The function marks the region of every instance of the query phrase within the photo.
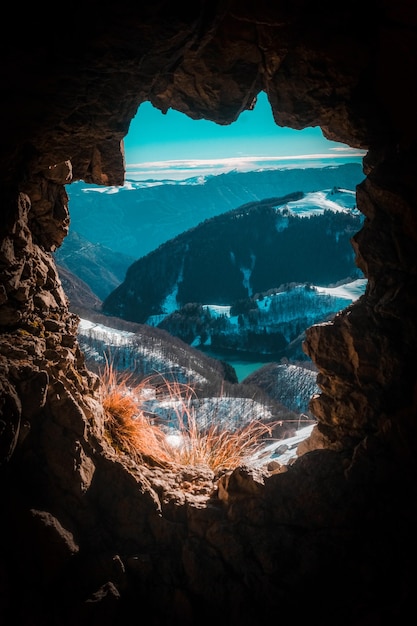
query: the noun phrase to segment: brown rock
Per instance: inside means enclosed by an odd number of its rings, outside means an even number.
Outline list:
[[[13,608],[13,622],[24,626],[90,624],[117,626],[133,614],[151,614],[152,624],[263,624],[301,617],[300,593],[310,622],[346,626],[406,622],[413,607],[416,511],[416,471],[417,231],[416,192],[417,104],[417,18],[413,3],[372,0],[365,10],[364,3],[258,2],[122,3],[75,2],[64,15],[34,5],[9,5],[8,25],[14,25],[2,54],[2,138],[0,154],[2,220],[0,224],[0,456],[2,506],[0,615]],[[70,209],[64,185],[75,180],[118,186],[124,182],[123,140],[138,106],[148,99],[165,112],[170,106],[194,118],[229,124],[251,107],[261,89],[267,92],[276,123],[298,129],[319,125],[326,137],[369,151],[364,161],[365,180],[357,189],[358,208],[367,216],[363,228],[352,239],[358,265],[369,280],[365,295],[330,323],[308,329],[305,347],[317,366],[320,394],[310,404],[319,424],[286,471],[257,473],[247,468],[199,477],[143,460],[142,466],[117,452],[105,438],[99,379],[87,370],[76,339],[77,318],[71,314],[51,255],[69,231]]]

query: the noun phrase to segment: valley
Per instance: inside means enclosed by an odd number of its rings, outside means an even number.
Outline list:
[[[131,372],[138,378],[150,375],[196,386],[199,398],[234,398],[235,411],[241,411],[249,397],[268,409],[264,420],[278,419],[284,424],[277,438],[292,435],[300,417],[314,421],[307,406],[312,395],[319,392],[314,366],[303,351],[304,330],[311,325],[325,322],[364,294],[367,282],[356,266],[350,239],[361,227],[363,216],[356,210],[355,187],[361,180],[361,167],[355,163],[331,168],[269,172],[230,173],[200,181],[135,186],[128,183],[122,190],[93,191],[78,183],[71,198],[72,224],[69,237],[55,254],[71,307],[81,319],[77,336],[90,368],[98,372],[109,359],[117,369]],[[106,223],[106,212],[118,202],[124,218]],[[88,211],[81,212],[82,200],[88,203]],[[151,216],[155,220],[149,236]],[[146,246],[157,246],[147,253]]]

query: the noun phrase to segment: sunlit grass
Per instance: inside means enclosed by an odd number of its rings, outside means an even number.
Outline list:
[[[101,376],[103,395],[103,405],[105,416],[105,434],[107,439],[116,451],[127,454],[136,460],[141,460],[144,455],[166,463],[171,460],[164,449],[166,441],[165,435],[160,428],[154,426],[141,408],[141,403],[144,392],[149,382],[145,379],[137,383],[131,374],[117,372],[111,364],[107,363]]]
[[[240,465],[249,462],[251,457],[259,448],[265,435],[270,435],[273,425],[266,425],[258,420],[249,421],[245,426],[236,430],[222,428],[220,424],[211,424],[203,428],[199,427],[195,408],[191,401],[195,393],[190,385],[164,380],[163,393],[172,403],[176,419],[175,427],[172,431],[178,434],[177,444],[172,444],[167,436],[167,431],[153,423],[152,419],[143,409],[144,392],[151,386],[151,379],[145,379],[137,383],[131,374],[118,372],[108,363],[101,374],[105,420],[105,431],[107,439],[117,452],[125,454],[138,461],[148,458],[161,463],[175,463],[188,466],[205,466],[215,471],[221,468],[233,469]],[[158,394],[162,387],[158,384]]]
[[[212,424],[204,428],[200,428],[197,419],[195,407],[191,403],[193,392],[192,387],[175,382],[168,384],[167,391],[173,401],[181,399],[179,403],[174,403],[181,444],[173,450],[173,461],[187,465],[205,465],[215,471],[223,467],[232,469],[248,461],[261,444],[260,440],[264,436],[271,433],[271,426],[267,426],[258,420],[254,420],[238,430],[226,429],[219,424]]]

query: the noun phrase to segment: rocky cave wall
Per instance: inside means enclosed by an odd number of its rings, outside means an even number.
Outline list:
[[[120,624],[133,609],[147,615],[151,624],[202,624],[214,620],[230,624],[264,624],[272,615],[291,619],[302,589],[310,619],[319,618],[321,624],[380,624],[403,619],[412,603],[413,536],[416,520],[416,252],[417,236],[416,127],[417,13],[410,2],[371,1],[364,15],[362,3],[234,1],[128,3],[74,2],[63,17],[34,6],[18,13],[12,6],[8,19],[14,34],[2,51],[3,128],[0,155],[2,217],[0,236],[0,327],[0,441],[3,526],[0,563],[0,609],[8,624]],[[305,349],[317,365],[321,393],[310,402],[319,424],[292,466],[270,473],[243,468],[217,476],[184,468],[161,468],[120,458],[104,438],[99,379],[87,370],[76,339],[77,318],[69,312],[51,253],[69,232],[70,209],[64,185],[78,179],[99,184],[124,184],[123,138],[140,103],[148,99],[164,112],[171,107],[192,116],[230,125],[263,89],[267,92],[276,123],[298,129],[319,125],[326,137],[368,151],[364,161],[365,180],[357,189],[358,208],[366,215],[365,225],[352,241],[359,265],[369,280],[366,295],[330,322],[308,329]]]

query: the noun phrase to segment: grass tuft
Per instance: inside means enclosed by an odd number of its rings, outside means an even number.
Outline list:
[[[146,457],[160,463],[175,463],[188,466],[206,466],[215,472],[222,468],[233,469],[240,465],[250,462],[250,457],[261,447],[263,436],[271,434],[273,425],[266,425],[257,420],[252,421],[238,430],[225,429],[216,423],[204,428],[199,428],[195,407],[192,403],[194,392],[190,385],[164,380],[163,391],[174,407],[179,445],[172,445],[163,428],[153,424],[151,419],[142,409],[144,393],[151,385],[150,379],[144,379],[138,383],[131,374],[118,372],[107,362],[101,375],[105,416],[105,430],[107,438],[116,451],[126,454],[137,461],[141,461]],[[158,384],[158,394],[162,387]]]
[[[144,379],[138,383],[130,374],[118,372],[107,362],[101,376],[103,395],[103,406],[105,414],[105,433],[110,444],[119,452],[124,453],[139,461],[146,456],[162,462],[170,462],[169,456],[165,451],[165,435],[160,428],[152,424],[141,408],[141,400],[145,390],[148,386],[148,381]]]

